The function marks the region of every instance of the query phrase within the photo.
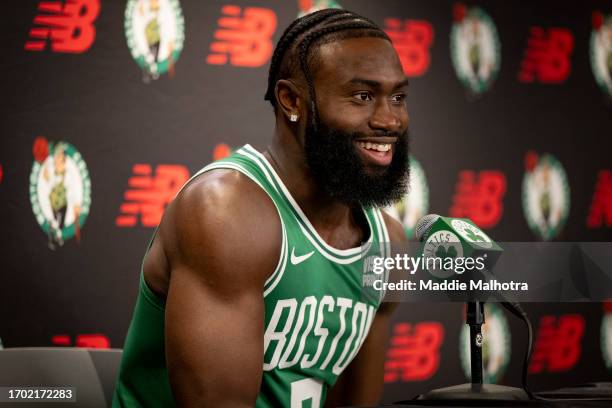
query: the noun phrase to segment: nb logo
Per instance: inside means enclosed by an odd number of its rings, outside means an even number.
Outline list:
[[[154,175],[151,164],[137,164],[133,166],[133,175],[128,182],[129,187],[124,194],[124,201],[120,207],[120,213],[115,222],[118,227],[133,227],[137,225],[139,215],[142,226],[147,227],[156,227],[161,220],[165,208],[172,200],[181,187],[189,179],[189,171],[185,166],[164,164],[156,166]]]
[[[314,251],[312,251],[303,255],[297,256],[295,254],[295,247],[293,247],[291,254],[291,258],[290,260],[292,265],[297,265],[305,261],[314,254]]]
[[[243,12],[239,6],[227,5],[222,8],[223,15],[218,21],[218,28],[214,35],[215,40],[210,46],[210,52],[206,60],[209,65],[224,65],[229,62],[232,66],[251,67],[259,67],[267,63],[272,55],[273,51],[272,37],[276,29],[277,23],[276,15],[273,10],[264,8],[246,7]]]
[[[30,38],[25,45],[25,49],[29,51],[41,51],[45,49],[47,43],[47,39],[51,39],[51,48],[54,52],[67,53],[82,53],[91,47],[96,35],[94,23],[100,11],[100,0],[68,0],[64,3],[57,1],[40,1],[38,8],[39,13],[34,19],[34,26],[29,33]]]

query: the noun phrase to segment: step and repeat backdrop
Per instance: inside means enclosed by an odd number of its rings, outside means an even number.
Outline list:
[[[412,192],[390,211],[403,222],[410,236],[417,219],[430,212],[472,219],[496,241],[612,241],[612,3],[604,1],[561,2],[557,1],[308,1],[69,0],[27,1],[7,3],[2,26],[3,54],[0,65],[3,92],[0,143],[0,338],[4,347],[43,346],[122,347],[137,293],[140,265],[148,240],[177,189],[200,168],[247,142],[263,150],[273,134],[273,111],[263,99],[271,53],[284,28],[295,18],[318,8],[343,7],[370,17],[390,35],[411,83],[408,98],[412,144]],[[385,367],[385,402],[407,398],[431,388],[465,382],[468,368],[467,338],[462,304],[401,304],[393,320]],[[612,306],[599,303],[525,304],[535,328],[535,351],[529,366],[529,380],[535,390],[587,382],[612,380]],[[521,323],[494,304],[487,305],[484,357],[487,382],[518,385],[527,336]]]

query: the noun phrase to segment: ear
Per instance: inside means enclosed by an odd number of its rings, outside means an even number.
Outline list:
[[[302,109],[305,102],[300,89],[292,80],[282,79],[277,81],[275,88],[275,94],[277,103],[277,107],[287,119],[293,122],[297,122],[302,115]]]

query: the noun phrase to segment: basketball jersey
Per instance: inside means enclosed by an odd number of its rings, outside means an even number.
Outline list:
[[[380,209],[363,209],[369,228],[366,241],[359,247],[341,250],[331,247],[318,234],[265,157],[249,145],[245,145],[231,156],[208,165],[192,177],[214,169],[231,169],[246,175],[266,192],[276,206],[282,227],[282,241],[278,264],[265,283],[263,293],[265,308],[264,354],[262,381],[255,407],[323,407],[328,390],[356,355],[367,336],[375,314],[384,296],[384,291],[375,290],[372,284],[371,259],[377,256],[389,256],[389,237]],[[131,325],[126,339],[113,407],[130,406],[174,406],[168,381],[164,345],[164,302],[148,288],[141,270],[140,289]],[[379,279],[386,281],[386,274],[382,274]]]

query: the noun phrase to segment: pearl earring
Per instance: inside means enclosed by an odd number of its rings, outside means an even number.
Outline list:
[[[292,122],[297,122],[298,120],[298,115],[294,113],[290,115],[289,120]]]

